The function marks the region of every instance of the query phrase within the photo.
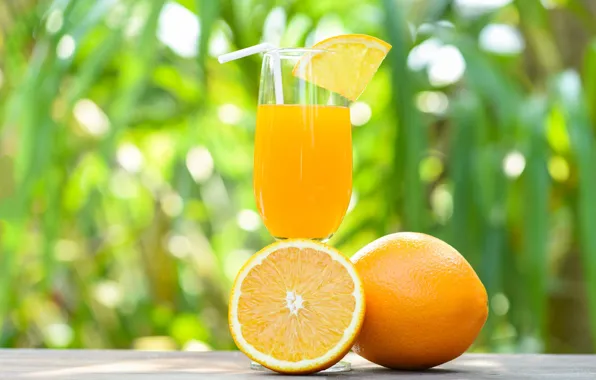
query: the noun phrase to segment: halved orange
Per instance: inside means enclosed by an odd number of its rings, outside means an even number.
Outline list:
[[[326,89],[337,93],[353,101],[360,96],[376,72],[391,48],[391,45],[375,37],[359,34],[349,34],[328,38],[316,44],[311,48],[325,50],[319,53],[307,54],[302,57],[293,69],[293,75]],[[332,52],[334,54],[328,54],[324,51]]]
[[[252,359],[267,368],[281,373],[304,374],[323,370],[338,362],[351,348],[363,323],[365,302],[362,283],[350,261],[335,249],[324,244],[308,240],[294,239],[271,244],[251,257],[237,275],[232,290],[229,309],[229,325],[232,336],[239,349]]]

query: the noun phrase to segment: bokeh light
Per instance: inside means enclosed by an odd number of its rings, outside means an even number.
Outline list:
[[[107,115],[92,101],[88,99],[80,99],[75,105],[73,110],[74,116],[87,133],[94,136],[102,136],[108,132],[110,124]]]
[[[372,116],[372,112],[371,107],[366,103],[361,101],[357,101],[350,104],[350,120],[352,125],[356,126],[360,126],[364,125],[369,122],[369,121]]]
[[[193,147],[188,153],[186,157],[186,165],[193,179],[197,182],[204,182],[211,177],[214,169],[214,164],[213,159],[209,151],[204,147]]]
[[[71,35],[67,34],[61,37],[56,48],[56,53],[58,57],[64,60],[70,59],[73,55],[76,47],[76,42]]]
[[[499,54],[509,55],[518,54],[522,52],[525,46],[525,43],[518,29],[510,25],[498,24],[489,24],[482,29],[479,36],[479,43],[481,48],[486,51]]]
[[[63,24],[63,12],[59,9],[55,9],[50,12],[50,13],[47,18],[46,23],[46,28],[47,32],[51,34],[55,34],[62,28]]]
[[[425,113],[429,113],[433,114],[440,115],[444,114],[447,110],[449,105],[449,100],[445,93],[438,91],[423,91],[417,94],[416,100],[416,104],[419,110]]]
[[[517,151],[513,151],[508,153],[505,157],[503,161],[503,170],[506,175],[511,178],[516,178],[520,176],[524,170],[526,165],[526,161],[524,156],[521,152]]]
[[[189,58],[195,57],[197,53],[200,27],[198,17],[186,8],[178,3],[169,1],[165,4],[159,16],[159,25],[157,35],[160,41],[182,57]]]
[[[550,175],[555,181],[560,182],[564,182],[568,180],[570,173],[570,169],[569,164],[565,158],[561,156],[552,156],[548,162],[548,170]]]
[[[439,48],[429,65],[428,70],[428,75],[429,81],[433,86],[438,87],[446,86],[455,83],[463,77],[466,66],[464,58],[458,48],[452,45],[446,45]]]

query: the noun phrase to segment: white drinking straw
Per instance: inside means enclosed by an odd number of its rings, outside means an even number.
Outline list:
[[[284,104],[281,70],[281,62],[277,47],[269,43],[262,43],[257,45],[221,55],[218,57],[218,61],[223,64],[224,63],[245,57],[251,55],[260,53],[269,52],[272,58],[273,73],[274,81],[274,89],[276,104]]]
[[[276,102],[278,105],[284,104],[283,90],[281,70],[281,60],[278,52],[276,49],[271,51],[272,62],[273,68],[274,90]]]

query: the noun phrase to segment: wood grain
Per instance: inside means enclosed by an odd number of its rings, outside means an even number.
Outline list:
[[[0,379],[81,379],[85,380],[108,379],[195,379],[289,379],[289,376],[278,376],[271,373],[252,371],[248,368],[249,362],[240,352],[207,352],[203,353],[183,352],[164,352],[73,350],[0,350]],[[319,374],[314,378],[392,379],[439,380],[500,380],[534,379],[547,380],[555,379],[570,380],[596,380],[596,355],[514,355],[468,354],[440,367],[424,372],[401,372],[384,369],[350,353],[349,358],[354,369],[350,372],[339,374]]]

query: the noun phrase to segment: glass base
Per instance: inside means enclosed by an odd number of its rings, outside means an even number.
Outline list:
[[[346,361],[340,361],[331,367],[325,370],[319,372],[322,373],[332,373],[347,372],[351,371],[351,363]],[[260,364],[256,362],[252,361],[251,362],[250,368],[253,370],[260,371],[271,371]]]
[[[331,238],[335,234],[332,234],[328,236],[323,238],[306,238],[304,239],[311,240],[323,243],[327,243]],[[292,239],[293,238],[288,238],[273,236],[275,240],[280,241]]]

